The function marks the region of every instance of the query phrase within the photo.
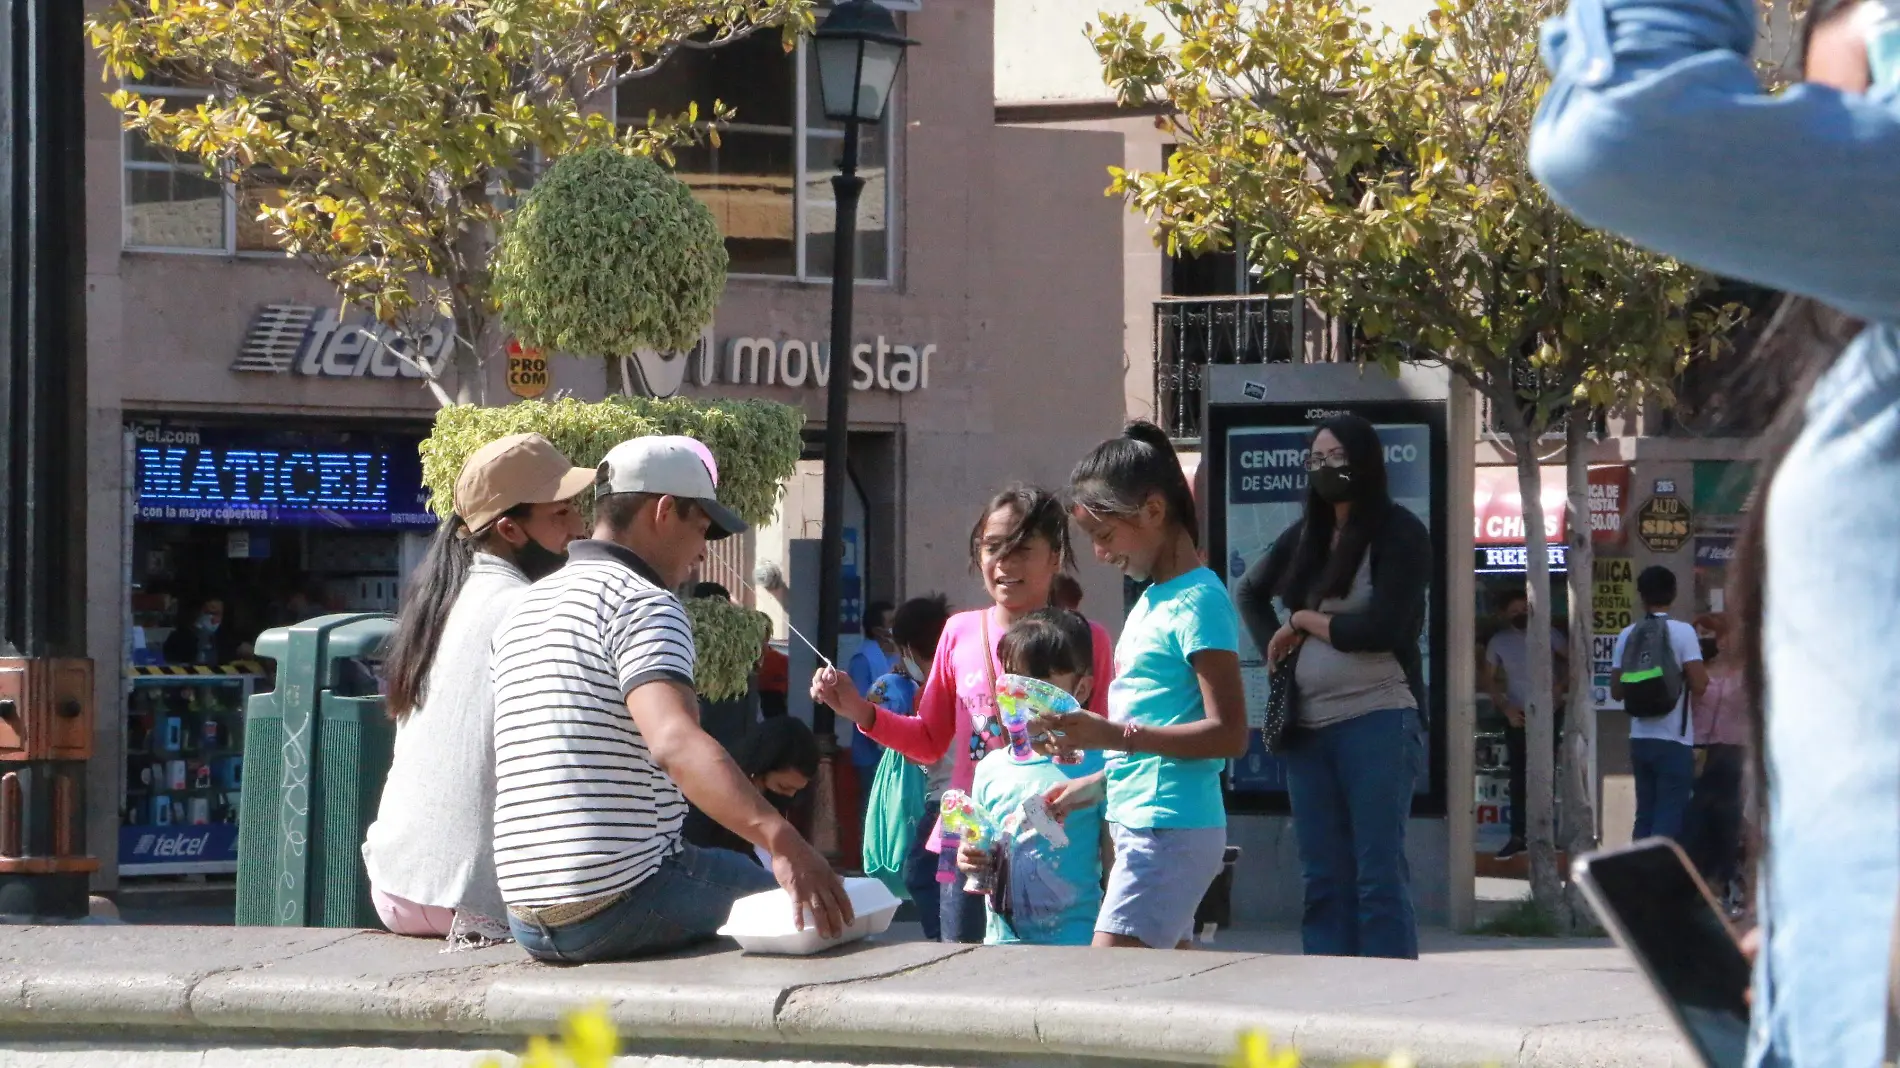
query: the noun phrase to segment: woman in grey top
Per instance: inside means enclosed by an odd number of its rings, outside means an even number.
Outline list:
[[[398,724],[393,760],[377,813],[362,848],[379,917],[392,933],[483,943],[510,937],[493,858],[494,760],[494,702],[488,669],[491,640],[501,620],[532,581],[551,573],[565,562],[567,545],[582,534],[582,516],[570,501],[593,483],[594,471],[575,467],[546,439],[535,433],[500,438],[473,453],[462,467],[454,493],[455,512],[440,526],[427,558],[406,590],[388,663],[388,710]]]
[[[1403,840],[1415,783],[1424,768],[1422,663],[1419,646],[1432,558],[1429,532],[1420,519],[1390,499],[1383,450],[1375,427],[1359,416],[1339,415],[1322,424],[1311,440],[1305,513],[1244,576],[1234,593],[1242,619],[1272,664],[1295,655],[1293,707],[1297,712],[1285,759],[1304,885],[1303,944],[1306,954],[1416,959],[1418,942]],[[1274,606],[1276,597],[1288,612],[1284,622]]]

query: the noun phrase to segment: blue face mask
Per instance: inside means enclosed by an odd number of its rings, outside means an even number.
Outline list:
[[[206,633],[211,633],[216,631],[219,626],[219,620],[215,617],[208,614],[199,616],[197,626],[200,631]]]

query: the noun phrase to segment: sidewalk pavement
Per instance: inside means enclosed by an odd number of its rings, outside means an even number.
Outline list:
[[[1319,1066],[1408,1049],[1422,1068],[1690,1066],[1694,1061],[1625,957],[1599,943],[1535,943],[1433,934],[1419,962],[1385,962],[1216,951],[1169,952],[944,945],[882,940],[807,959],[746,957],[723,947],[663,960],[569,968],[535,965],[513,946],[444,954],[439,943],[362,931],[128,926],[0,929],[0,1065],[215,1064],[332,1065],[345,1058],[356,1068],[475,1063],[471,1050],[520,1050],[525,1035],[552,1031],[566,1011],[603,1004],[620,1026],[625,1050],[642,1063],[775,1063],[1089,1065],[1216,1063],[1230,1054],[1242,1029],[1263,1028]],[[1289,935],[1233,936],[1233,947],[1285,949]]]

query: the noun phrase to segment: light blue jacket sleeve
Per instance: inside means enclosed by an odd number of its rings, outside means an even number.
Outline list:
[[[1747,57],[1755,38],[1752,0],[1573,0],[1568,12],[1545,27],[1543,51],[1555,78],[1536,118],[1530,152],[1531,168],[1558,201],[1584,221],[1719,274],[1815,298],[1850,315],[1870,320],[1900,320],[1900,97],[1891,85],[1863,97],[1809,84],[1773,97],[1762,92]]]

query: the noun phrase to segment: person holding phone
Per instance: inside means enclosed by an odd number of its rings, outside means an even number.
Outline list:
[[[1900,517],[1900,172],[1900,73],[1892,8],[1872,0],[1817,0],[1803,22],[1804,82],[1774,95],[1762,88],[1751,56],[1758,42],[1754,0],[1571,0],[1568,11],[1546,29],[1545,52],[1554,78],[1534,124],[1529,164],[1556,200],[1585,220],[1706,270],[1788,293],[1767,356],[1788,402],[1763,444],[1755,507],[1738,568],[1744,656],[1760,693],[1759,753],[1766,766],[1766,856],[1761,879],[1764,944],[1754,979],[1752,1062],[1769,1067],[1863,1068],[1880,1063],[1886,1043],[1891,937],[1900,884],[1900,723],[1893,713],[1900,666],[1887,641],[1900,595],[1900,562],[1892,532]]]

